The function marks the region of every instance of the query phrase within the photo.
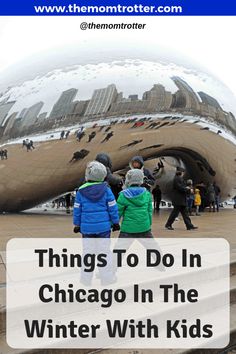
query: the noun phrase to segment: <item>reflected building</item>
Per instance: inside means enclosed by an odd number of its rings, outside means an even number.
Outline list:
[[[109,111],[112,115],[117,114],[123,114],[152,113],[161,112],[166,110],[167,112],[170,108],[172,103],[172,92],[166,91],[164,86],[159,84],[155,84],[149,91],[144,92],[142,100],[138,100],[138,95],[129,95],[128,99],[124,99],[117,101],[111,105],[111,107]],[[121,99],[121,93],[120,96]]]
[[[42,101],[33,105],[27,109],[22,118],[22,128],[27,127],[28,127],[36,122],[38,115],[42,108],[44,104]]]
[[[110,115],[116,115],[133,114],[137,114],[137,112],[142,113],[148,113],[148,102],[143,100],[134,100],[136,101],[127,100],[123,99],[122,101],[113,103],[111,106],[109,111]]]
[[[29,134],[56,128],[62,126],[67,126],[79,123],[85,123],[91,120],[119,116],[130,115],[164,113],[162,112],[188,114],[194,116],[200,116],[216,122],[220,125],[224,125],[233,132],[236,132],[236,127],[235,118],[232,113],[224,111],[219,103],[216,99],[205,92],[199,91],[197,94],[186,81],[176,76],[171,78],[179,90],[173,92],[166,90],[165,86],[159,83],[153,85],[151,89],[146,91],[142,95],[142,99],[138,98],[138,94],[130,94],[127,99],[123,96],[123,92],[118,93],[115,84],[110,84],[106,88],[96,89],[93,93],[91,99],[73,101],[78,91],[77,89],[73,88],[62,92],[61,96],[54,105],[49,118],[46,111],[39,114],[44,102],[39,102],[29,108],[23,108],[18,116],[20,120],[18,125],[19,131],[19,135]],[[7,102],[8,98],[2,102],[6,119],[6,113],[15,102]],[[11,135],[11,124],[6,131]],[[4,105],[8,105],[7,110]]]
[[[85,112],[85,116],[99,116],[99,115],[107,113],[113,102],[114,103],[117,99],[118,94],[115,84],[110,84],[112,85],[109,85],[105,88],[100,89],[96,89],[93,94],[91,100],[90,100]]]
[[[225,124],[226,123],[226,119],[227,113],[223,111],[220,105],[216,99],[204,92],[198,92],[198,94],[200,97],[202,102],[200,102],[201,114],[203,116],[205,116],[209,118],[214,119]]]
[[[166,91],[164,86],[160,84],[155,84],[152,88],[151,90],[144,92],[143,96],[143,100],[148,101],[148,110],[151,112],[161,112],[167,110],[167,112],[170,108],[172,103],[172,93],[168,91]]]
[[[77,101],[73,102],[72,108],[71,110],[71,114],[80,116],[80,117],[85,115],[85,112],[87,108],[90,101],[91,100],[85,100],[83,101]]]
[[[11,101],[7,102],[3,101],[5,102],[0,103],[0,126],[3,126],[6,118],[9,112],[15,103],[17,101]]]
[[[4,133],[7,137],[9,134],[9,133],[14,125],[18,112],[13,112],[7,119],[6,123],[5,124]]]
[[[72,103],[77,94],[78,90],[74,88],[72,88],[65,91],[63,91],[58,100],[54,105],[50,114],[50,118],[55,118],[63,116],[67,114],[71,113],[72,105]]]
[[[91,100],[85,100],[83,101],[74,101],[71,105],[70,113],[66,115],[65,119],[63,120],[63,124],[65,125],[69,125],[78,123],[82,121],[82,117],[84,117],[84,115],[90,101]]]
[[[213,97],[204,92],[200,91],[198,93],[202,101],[200,104],[201,114],[201,115],[209,118],[223,126],[225,126],[229,129],[234,132],[236,132],[236,121],[234,116],[231,112],[227,112],[223,110],[218,101]]]
[[[204,92],[200,91],[202,92],[198,92],[198,94],[200,97],[203,103],[205,103],[205,104],[216,108],[217,109],[221,109],[222,111],[222,109],[220,105],[216,99],[209,95]]]
[[[192,112],[196,114],[200,113],[200,102],[198,97],[194,90],[190,87],[188,83],[181,78],[177,76],[173,76],[172,79],[175,84],[178,88],[179,90],[173,95],[173,99],[172,103],[171,108],[176,109],[182,109],[186,111]]]
[[[19,132],[21,131],[21,127],[22,119],[19,117],[18,117],[14,120],[13,125],[10,131],[10,136],[11,138],[15,138],[19,137]]]
[[[0,201],[0,211],[17,211],[26,209],[72,190],[78,186],[78,180],[83,179],[86,164],[95,158],[98,152],[105,152],[111,156],[114,172],[124,170],[133,156],[140,155],[151,169],[155,169],[157,159],[163,158],[164,167],[161,176],[157,175],[158,183],[163,186],[166,200],[171,195],[173,174],[178,166],[185,166],[186,178],[190,178],[197,184],[202,181],[206,184],[215,181],[220,186],[222,200],[227,199],[229,195],[235,195],[236,163],[235,159],[236,133],[236,122],[233,114],[225,111],[224,107],[234,112],[235,102],[227,89],[213,78],[209,79],[209,75],[197,70],[192,71],[171,62],[163,64],[156,59],[150,60],[145,59],[147,54],[145,49],[145,58],[141,60],[136,58],[127,60],[118,54],[111,59],[97,60],[96,56],[89,55],[89,60],[93,59],[93,65],[81,64],[55,71],[50,71],[38,79],[33,71],[32,79],[14,87],[7,91],[8,83],[0,106],[8,105],[2,116],[4,130],[1,143],[5,141],[9,152],[9,160],[1,162]],[[96,139],[88,144],[88,138],[82,139],[78,145],[75,133],[82,125],[87,137],[96,131]],[[27,138],[37,141],[36,148],[29,154],[21,148],[22,140]],[[78,161],[69,164],[74,153],[86,150],[88,154]],[[17,105],[20,113],[9,111],[16,97],[20,97]],[[71,130],[67,140],[59,140],[61,130]],[[104,143],[105,133],[112,131],[111,139]],[[52,108],[47,117],[43,104]],[[76,99],[77,91],[82,92],[80,100]],[[62,92],[55,96],[59,86]],[[173,77],[173,63],[176,75]],[[32,87],[37,88],[32,93]],[[171,158],[171,165],[167,165]]]

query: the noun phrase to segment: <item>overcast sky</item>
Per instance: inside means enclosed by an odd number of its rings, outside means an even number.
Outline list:
[[[1,17],[0,24],[0,72],[10,65],[31,55],[42,51],[46,51],[54,47],[76,43],[77,44],[85,39],[96,38],[101,44],[105,38],[120,39],[126,40],[139,39],[148,45],[160,44],[175,50],[180,53],[191,58],[219,78],[236,94],[236,53],[234,41],[234,35],[236,32],[236,24],[235,17],[125,17],[95,17],[91,18],[67,17]],[[85,21],[89,22],[104,23],[135,22],[146,23],[146,30],[110,31],[91,30],[85,31],[81,31],[79,27],[80,22]]]

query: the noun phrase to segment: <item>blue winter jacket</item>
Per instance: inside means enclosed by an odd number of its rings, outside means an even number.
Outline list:
[[[75,198],[73,218],[74,225],[80,226],[81,234],[96,234],[106,232],[111,230],[111,224],[119,224],[119,219],[118,208],[113,194],[106,182],[89,182],[81,186],[78,191]]]

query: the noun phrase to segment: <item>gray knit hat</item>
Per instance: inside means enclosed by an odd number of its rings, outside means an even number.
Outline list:
[[[128,187],[134,185],[139,185],[139,186],[143,184],[144,176],[143,171],[139,169],[132,169],[127,172],[125,182],[126,187]]]
[[[87,167],[85,173],[85,177],[86,181],[98,181],[96,182],[104,181],[107,175],[107,171],[105,166],[99,162],[95,161],[94,161],[87,163]]]

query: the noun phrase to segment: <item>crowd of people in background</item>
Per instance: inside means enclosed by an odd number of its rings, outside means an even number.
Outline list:
[[[220,197],[221,191],[219,186],[214,182],[206,184],[202,181],[194,184],[193,180],[189,179],[185,180],[185,170],[181,167],[177,167],[176,174],[173,182],[172,201],[173,209],[165,225],[168,230],[173,230],[173,224],[181,212],[187,230],[198,229],[192,223],[190,216],[199,216],[208,208],[209,212],[219,212],[220,208]],[[159,212],[162,204],[162,192],[157,177],[159,172],[164,169],[164,158],[160,158],[156,166],[152,172],[144,166],[144,161],[142,156],[134,156],[130,161],[129,165],[130,171],[135,170],[135,174],[127,174],[124,178],[118,175],[112,174],[112,163],[110,157],[104,153],[100,153],[96,156],[95,161],[104,166],[106,171],[106,175],[103,180],[110,188],[115,200],[119,200],[120,196],[127,198],[129,193],[131,193],[133,199],[135,196],[131,192],[123,192],[127,187],[127,178],[131,177],[132,182],[137,176],[138,180],[137,185],[133,184],[129,185],[129,188],[138,187],[145,189],[152,197],[154,211]],[[73,134],[79,143],[85,137],[87,138],[85,142],[89,143],[93,141],[99,132],[103,132],[104,137],[99,143],[104,143],[110,140],[114,136],[114,132],[111,126],[100,126],[98,131],[93,130],[87,135],[83,126]],[[57,209],[63,207],[68,214],[74,205],[75,195],[69,193],[64,196],[59,197],[53,201],[53,207]],[[91,151],[84,149],[72,153],[74,154],[68,163],[73,163],[86,157]],[[21,147],[26,148],[27,152],[35,149],[33,141],[25,138]],[[60,140],[67,139],[72,132],[63,130],[60,133]],[[1,160],[7,159],[7,150],[0,150]],[[142,125],[144,122],[135,122],[131,128],[136,128]],[[126,145],[138,144],[141,140],[130,143]],[[234,208],[236,208],[236,195],[234,198]],[[96,123],[91,129],[97,128]],[[142,177],[141,175],[138,170],[142,172]],[[86,183],[86,177],[84,181]]]
[[[144,203],[146,209],[149,202],[148,214],[142,213],[147,216],[150,212],[150,198],[151,198],[154,211],[159,212],[161,208],[163,195],[158,180],[158,175],[165,167],[165,159],[161,157],[152,172],[145,167],[144,159],[140,156],[135,156],[130,160],[129,169],[125,177],[112,174],[112,162],[109,156],[105,153],[99,153],[96,157],[91,166],[95,166],[99,166],[103,170],[104,178],[95,181],[88,176],[88,170],[84,180],[78,186],[77,193],[84,195],[88,188],[93,186],[92,191],[96,189],[94,185],[95,182],[104,183],[108,186],[111,193],[110,197],[114,198],[118,206],[119,216],[123,221],[124,225],[128,215],[135,219],[132,209],[130,215],[126,210],[130,210],[131,206],[139,205],[141,211]],[[173,224],[178,219],[178,215],[181,214],[187,230],[194,230],[198,228],[192,222],[190,217],[195,216],[200,216],[206,209],[213,213],[220,211],[221,201],[221,188],[213,181],[206,184],[202,181],[195,184],[192,179],[184,179],[187,174],[183,167],[177,167],[175,176],[173,182],[172,196],[171,200],[173,207],[165,225],[166,229],[174,231]],[[76,205],[76,193],[68,193],[56,199],[52,203],[54,209],[65,208],[68,215]],[[87,143],[90,143],[97,135],[96,131],[92,130],[90,134],[86,135],[83,127],[74,133],[78,143],[87,135]],[[86,157],[90,151],[83,149],[74,153],[69,163],[75,162]],[[22,147],[29,151],[35,149],[33,141],[29,139],[24,139]],[[103,129],[104,134],[104,138],[101,142],[108,141],[114,134],[110,127]],[[60,132],[60,140],[69,138],[70,130]],[[7,150],[0,150],[1,159],[7,159]],[[123,227],[120,232],[129,233],[127,228]],[[141,233],[145,232],[149,235],[149,230],[140,230]],[[234,198],[234,208],[236,208],[236,195]],[[85,184],[84,191],[80,190]],[[135,235],[137,230],[131,226],[131,230],[136,230]],[[146,203],[143,202],[146,197]],[[96,161],[99,165],[94,164]],[[145,194],[145,198],[141,195]],[[90,197],[92,198],[93,192]]]
[[[111,127],[109,125],[104,131],[105,137],[99,142],[103,143],[109,141],[114,135],[114,131],[110,131]],[[83,125],[81,128],[76,131],[75,132],[76,139],[79,143],[86,135]],[[66,139],[68,138],[70,134],[70,130],[67,131],[63,130],[62,130],[60,134],[60,140]],[[94,129],[92,132],[88,134],[87,141],[87,143],[89,143],[96,137],[97,133]],[[99,132],[103,131],[102,130],[101,128],[104,128],[104,126],[100,126]],[[96,124],[92,127],[95,128],[96,128],[97,125]]]
[[[126,174],[124,180],[120,177],[112,174],[112,163],[110,158],[106,153],[101,153],[97,155],[95,160],[88,163],[86,168],[84,180],[78,188],[75,198],[73,215],[74,233],[81,233],[83,238],[109,238],[112,231],[119,231],[119,239],[139,239],[141,243],[142,238],[153,238],[151,227],[153,214],[153,203],[155,210],[159,211],[162,198],[162,193],[159,185],[155,183],[155,179],[151,171],[144,166],[144,159],[140,156],[136,156],[132,158],[129,164],[129,169]],[[194,186],[192,180],[184,180],[185,168],[178,166],[176,170],[176,174],[173,181],[172,200],[173,207],[165,225],[166,229],[170,230],[174,230],[173,225],[180,212],[187,230],[195,230],[199,228],[193,224],[190,217],[195,209],[195,215],[200,215],[199,212],[201,204],[201,194],[205,187],[203,183],[198,184],[201,188]],[[208,198],[209,208],[210,211],[219,211],[220,189],[215,183],[210,183],[206,188],[205,198]]]
[[[105,176],[96,179],[96,174],[91,177],[86,169],[84,184],[77,190],[80,196],[80,188],[85,188],[81,192],[82,196],[87,195],[87,198],[97,198],[95,191],[98,187],[94,185],[94,182],[105,183],[109,186],[114,200],[118,202],[119,218],[123,217],[122,223],[125,224],[125,214],[128,219],[135,219],[138,225],[141,219],[138,210],[142,210],[143,204],[149,204],[148,209],[150,213],[150,198],[154,210],[159,211],[162,200],[162,192],[153,175],[149,169],[145,168],[142,156],[136,156],[131,159],[129,166],[130,170],[126,173],[125,180],[118,176],[114,176],[111,171],[112,165],[110,157],[104,153],[97,154],[95,161],[89,165],[92,170],[102,168],[103,172],[100,173]],[[200,216],[200,212],[204,212],[206,207],[209,207],[209,212],[219,212],[220,204],[220,188],[215,182],[209,183],[206,185],[202,182],[194,185],[192,179],[184,180],[185,170],[183,167],[177,167],[175,176],[173,181],[172,196],[172,202],[173,208],[165,225],[166,229],[170,230],[174,230],[173,225],[178,218],[180,212],[187,230],[195,230],[199,228],[192,223],[190,216]],[[133,234],[133,230],[139,230],[142,234],[146,232],[150,236],[150,230],[143,230],[131,227],[131,234]],[[145,198],[140,196],[145,192],[150,196],[147,198],[148,202],[144,203]],[[164,169],[164,163],[160,159],[158,170]],[[77,228],[76,231],[81,230],[76,217],[74,221]],[[121,230],[120,237],[122,237],[122,232],[129,234],[126,227]],[[138,221],[133,213],[132,208],[136,210],[137,215],[139,215]],[[94,162],[99,162],[105,169],[100,167]],[[82,204],[76,200],[75,207]],[[130,210],[130,215],[126,209]]]
[[[220,195],[221,191],[219,186],[214,182],[206,185],[202,182],[198,183],[194,185],[191,179],[183,180],[184,169],[180,167],[177,167],[176,176],[173,183],[172,202],[173,206],[176,205],[176,199],[177,201],[177,206],[180,198],[181,201],[179,205],[184,206],[184,219],[186,215],[191,216],[200,216],[203,211],[208,207],[209,212],[219,212],[221,203],[220,202]],[[152,193],[153,201],[153,210],[159,212],[162,204],[162,192],[160,186],[156,183],[156,179],[149,169],[145,168],[143,158],[140,156],[134,156],[129,163],[129,169],[138,169],[142,170],[144,176],[142,186]],[[123,190],[124,184],[124,180],[121,176],[112,174],[112,163],[108,154],[100,153],[96,156],[95,160],[101,163],[105,166],[107,173],[105,180],[110,187],[116,199],[119,197],[119,193]],[[70,163],[86,157],[89,151],[84,149],[74,153],[70,161]],[[65,206],[64,197],[61,197],[53,203],[58,207]],[[163,159],[160,159],[155,170],[159,171],[159,170],[164,168]],[[179,175],[181,178],[181,186],[175,181]],[[182,208],[177,208],[180,213]],[[167,222],[167,228],[169,228],[169,222]],[[236,205],[236,195],[234,199]],[[177,211],[175,208],[175,214]]]
[[[26,152],[31,151],[35,149],[33,141],[28,139],[24,139],[22,142],[22,148],[26,148]],[[1,160],[7,160],[8,158],[8,151],[5,147],[5,149],[0,149],[0,156]]]
[[[215,212],[215,211],[219,212],[220,208],[220,195],[221,191],[219,187],[216,183],[217,182],[209,183],[206,185],[202,182],[198,183],[200,184],[193,185],[193,181],[189,179],[190,180],[187,180],[186,184],[189,188],[188,192],[187,193],[187,205],[188,211],[190,215],[193,215],[193,210],[194,208],[196,212],[195,215],[200,216],[200,215],[199,211],[204,212],[206,206],[209,206],[209,212]]]

